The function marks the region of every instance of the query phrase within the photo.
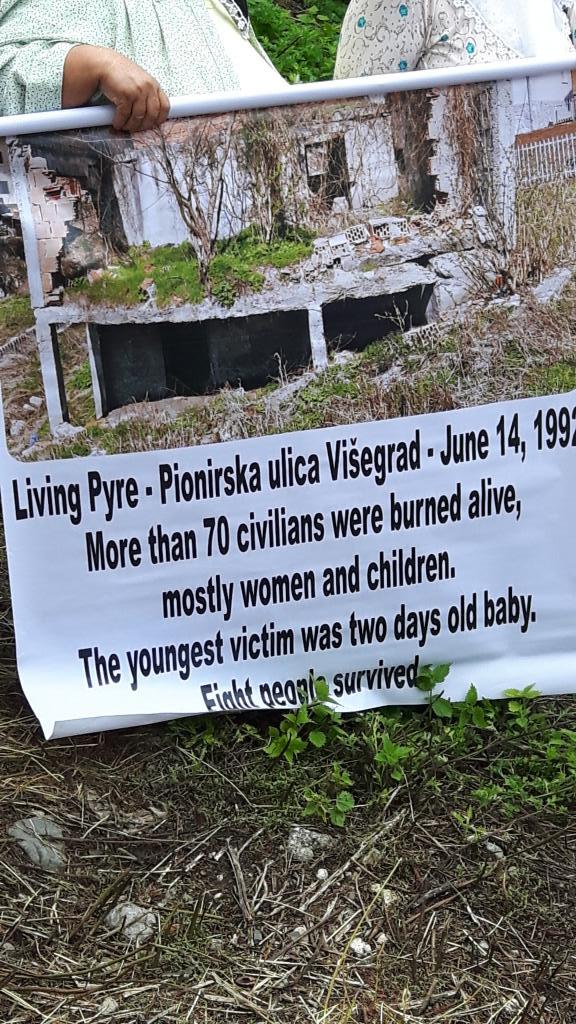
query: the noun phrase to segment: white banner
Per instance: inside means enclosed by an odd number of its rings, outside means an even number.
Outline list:
[[[202,713],[295,707],[321,676],[343,712],[423,700],[414,682],[422,665],[451,663],[445,694],[459,700],[473,683],[481,696],[500,698],[508,688],[533,685],[545,695],[573,691],[576,678],[576,555],[574,551],[576,400],[574,394],[490,405],[460,411],[164,451],[21,464],[8,454],[4,438],[0,457],[2,498],[16,630],[18,663],[23,688],[48,738]]]

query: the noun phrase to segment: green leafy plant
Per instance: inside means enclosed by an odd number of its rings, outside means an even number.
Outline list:
[[[250,11],[252,23],[257,36],[280,73],[292,83],[332,78],[339,34],[347,3],[343,0],[297,0],[289,5],[283,6],[271,0],[250,0]]]
[[[298,709],[284,715],[279,726],[268,727],[268,742],[264,749],[266,754],[273,759],[283,758],[290,764],[301,754],[311,746],[319,749],[336,740],[345,738],[346,734],[340,723],[340,715],[329,706],[336,702],[329,696],[329,687],[324,679],[316,679],[313,684],[315,697],[314,701],[302,704]]]
[[[355,808],[355,798],[350,791],[353,785],[353,780],[348,771],[342,768],[341,764],[337,762],[332,767],[331,772],[325,785],[314,788],[305,788],[303,795],[305,805],[303,813],[307,816],[318,818],[325,822],[329,822],[338,828],[344,826],[347,816]]]
[[[539,692],[531,685],[522,690],[510,689],[505,691],[505,696],[508,700],[507,707],[519,729],[525,730],[528,726],[530,713],[530,703],[540,696]]]
[[[443,697],[443,692],[435,693],[436,687],[442,684],[450,672],[450,664],[441,664],[437,666],[422,666],[419,672],[416,685],[419,690],[426,694],[428,706],[431,714],[439,718],[449,719],[453,717],[454,709],[452,703]]]

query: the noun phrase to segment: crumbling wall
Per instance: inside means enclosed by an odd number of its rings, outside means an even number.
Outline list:
[[[430,91],[395,93],[387,99],[391,118],[391,133],[398,173],[398,185],[399,193],[409,206],[428,211],[433,207],[435,200],[436,184],[432,163],[434,152],[434,144],[430,136],[433,96]]]
[[[221,193],[217,205],[217,219],[209,226],[215,239],[226,239],[255,223],[267,238],[288,226],[322,230],[334,208],[356,212],[390,201],[398,194],[397,174],[388,116],[385,108],[365,103],[359,110],[357,104],[315,105],[295,111],[287,110],[225,115],[207,123],[173,122],[163,133],[145,133],[134,141],[134,152],[126,159],[117,159],[114,170],[115,189],[127,240],[132,246],[148,242],[153,246],[190,240],[190,232],[183,217],[178,191],[186,192],[191,174],[196,176],[194,201],[205,216],[213,203],[214,182],[209,174],[211,166],[221,178]],[[177,187],[169,179],[173,173]]]
[[[100,228],[100,219],[89,192],[82,188],[76,177],[64,177],[53,172],[44,157],[29,155],[26,161],[28,193],[40,267],[43,293],[47,297],[54,296],[65,282],[84,275],[88,269],[104,265],[106,258],[106,247]]]

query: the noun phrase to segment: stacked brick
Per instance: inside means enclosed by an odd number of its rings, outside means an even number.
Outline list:
[[[82,198],[82,190],[77,180],[58,176],[48,170],[46,160],[38,157],[30,158],[27,175],[29,194],[37,242],[44,296],[49,296],[57,286],[54,276],[59,274],[59,261],[70,222],[76,219],[79,200]]]
[[[354,224],[345,231],[331,237],[317,239],[314,244],[315,255],[321,266],[330,267],[357,256],[360,250],[365,250],[366,254],[382,252],[385,243],[396,244],[407,241],[410,236],[410,228],[408,220],[402,217],[383,217],[372,219],[366,224]]]

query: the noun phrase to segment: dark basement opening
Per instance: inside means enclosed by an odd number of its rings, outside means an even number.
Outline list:
[[[323,318],[326,341],[329,350],[342,349],[361,351],[373,342],[380,340],[389,334],[403,332],[427,323],[427,309],[432,295],[433,285],[419,285],[397,294],[358,299],[344,299],[323,306]]]
[[[100,325],[95,329],[99,351],[98,359],[105,413],[122,406],[145,400],[154,401],[177,396],[194,396],[214,393],[226,385],[241,386],[248,390],[260,387],[279,377],[281,370],[289,372],[307,367],[311,358],[307,310],[261,314],[245,317],[180,324],[166,323],[139,325]]]

